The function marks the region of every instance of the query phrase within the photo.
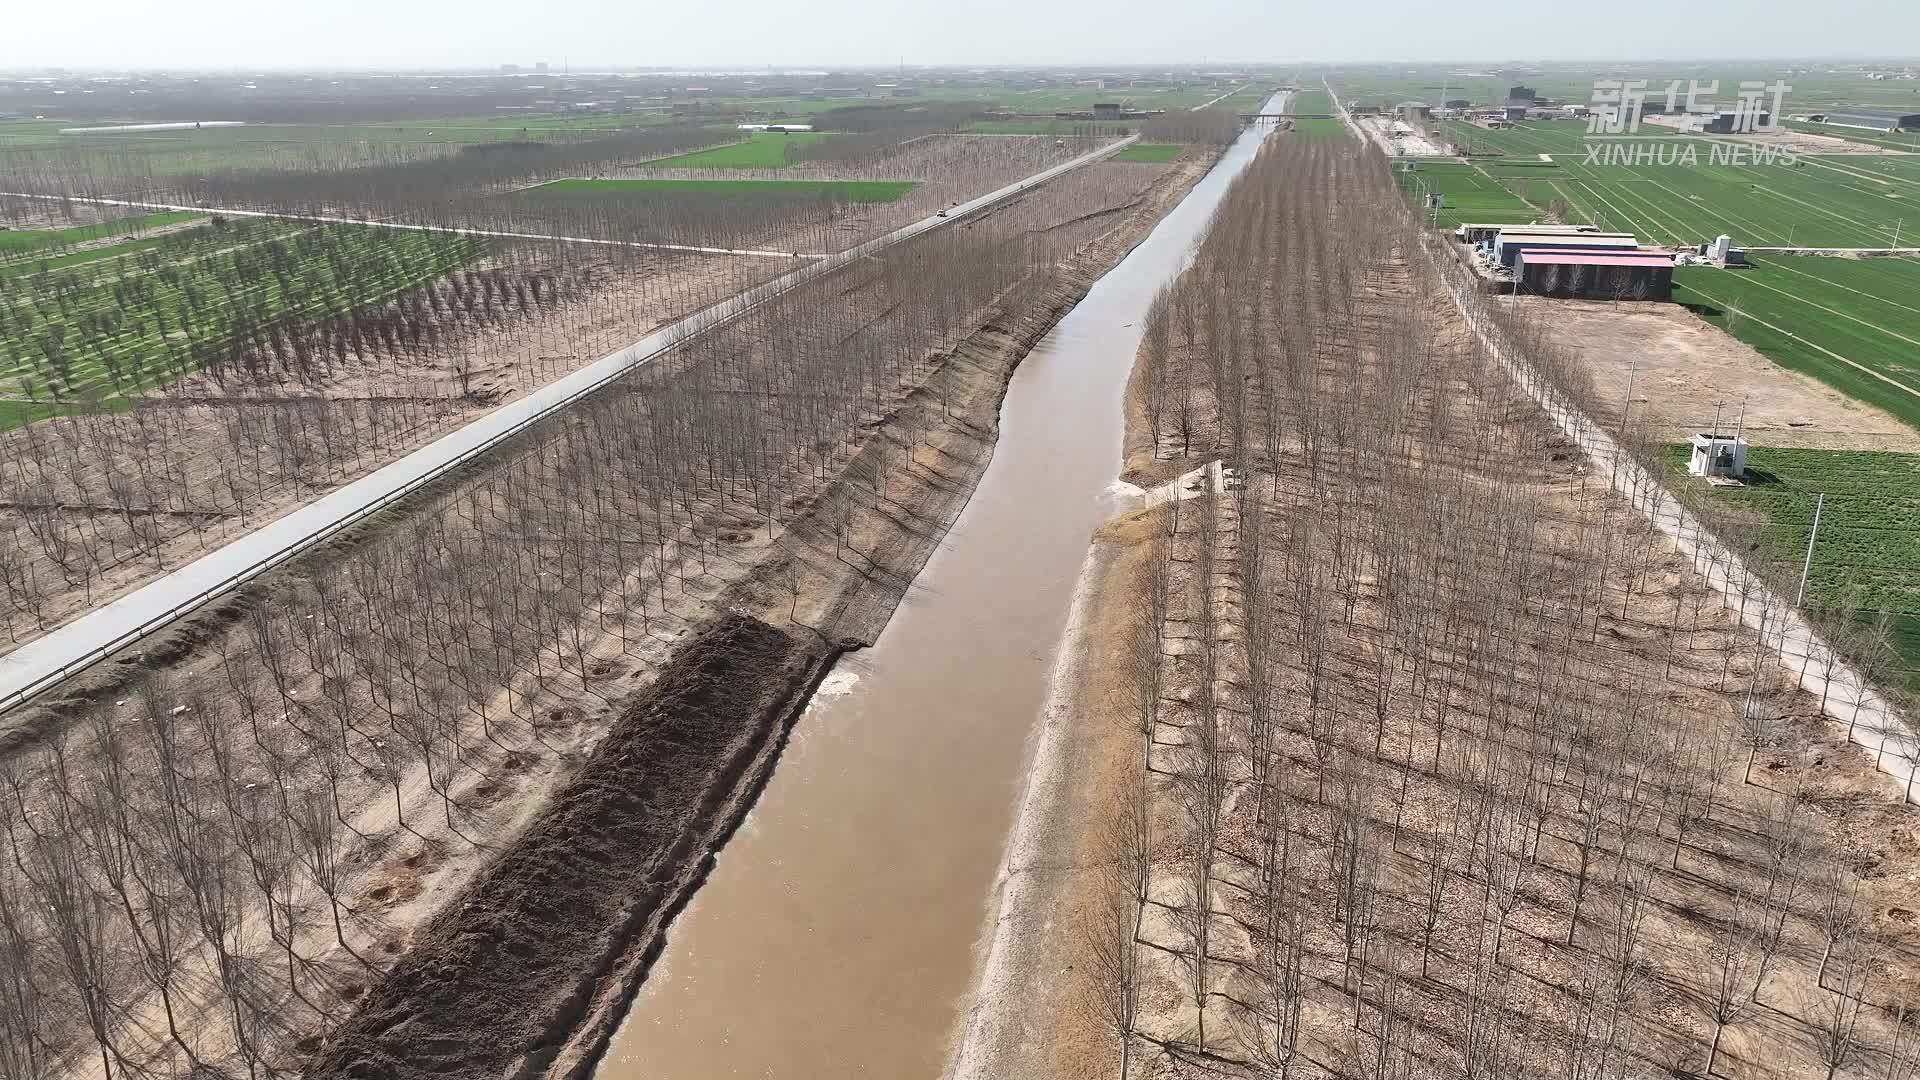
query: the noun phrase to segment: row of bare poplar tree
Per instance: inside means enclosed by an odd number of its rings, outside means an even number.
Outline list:
[[[1085,1002],[1112,1037],[1109,1072],[1138,1076],[1564,1077],[1857,1075],[1909,1080],[1920,1075],[1920,1001],[1908,879],[1920,866],[1908,840],[1859,847],[1864,836],[1911,836],[1905,800],[1778,670],[1771,630],[1749,631],[1591,470],[1457,316],[1381,157],[1357,142],[1274,138],[1229,194],[1192,268],[1156,303],[1141,346],[1140,401],[1163,477],[1213,457],[1226,462],[1227,488],[1161,508],[1153,555],[1126,618],[1121,717],[1139,748],[1099,851],[1100,897],[1081,914]],[[1534,369],[1578,397],[1584,380],[1563,356],[1533,352]]]
[[[731,260],[537,242],[495,242],[477,267],[439,274],[426,283],[332,314],[200,320],[187,313],[182,291],[160,281],[167,267],[139,287],[158,296],[153,304],[115,310],[146,312],[169,325],[89,338],[108,351],[132,340],[121,406],[95,410],[83,403],[115,390],[101,384],[102,364],[76,365],[80,403],[61,391],[61,380],[40,381],[31,396],[67,413],[0,434],[0,528],[13,539],[0,553],[0,615],[11,641],[26,640],[92,602],[96,593],[169,568],[178,560],[231,539],[286,503],[360,474],[512,393],[529,390],[672,319],[720,302],[785,267],[775,260]],[[389,233],[346,226],[311,226],[289,243],[263,244],[258,277],[312,275],[299,260],[324,257],[334,244],[377,250]],[[327,295],[358,281],[349,274],[337,284],[319,283],[315,309],[333,306]],[[221,282],[202,278],[189,284],[221,301]],[[26,338],[65,327],[49,314]],[[173,354],[163,359],[137,350],[158,340]]]
[[[442,230],[478,228],[536,236],[585,237],[593,244],[510,239],[299,221],[234,219],[161,237],[128,260],[85,261],[28,274],[0,305],[0,388],[60,415],[0,435],[0,528],[18,542],[0,550],[0,621],[10,642],[32,639],[108,595],[234,536],[307,494],[360,474],[514,392],[528,390],[672,320],[713,305],[795,266],[791,254],[835,251],[907,216],[1014,181],[1086,148],[1034,139],[919,140],[910,154],[868,148],[864,157],[931,186],[881,219],[838,195],[769,185],[768,189],[496,191],[592,164],[622,164],[716,138],[672,128],[547,149],[483,153],[492,171],[436,161],[376,168],[234,173],[220,195],[273,213],[369,216]],[[156,183],[149,197],[198,203],[207,193],[171,189],[164,178],[64,176],[62,191]],[[56,181],[29,161],[8,182],[27,192]],[[748,258],[651,248],[647,244],[764,252]],[[0,199],[14,210],[44,206],[33,199]]]
[[[955,361],[952,350],[1000,303],[1022,304],[1047,291],[1076,243],[1057,220],[1135,197],[1142,174],[1119,168],[1063,176],[1048,193],[1059,216],[1031,223],[1013,211],[892,247],[706,331],[525,438],[501,464],[268,589],[176,666],[44,719],[45,740],[0,759],[0,1075],[38,1080],[78,1066],[106,1076],[288,1074],[390,961],[392,880],[374,872],[400,847],[447,854],[493,843],[526,807],[498,801],[518,777],[582,746],[572,727],[607,690],[612,672],[664,656],[701,609],[766,555],[765,541],[808,512],[849,566],[884,574],[860,527],[876,514],[925,529],[900,482],[911,475],[938,486],[952,469],[926,441],[945,421],[943,400],[915,396],[912,415],[900,414],[907,390]],[[873,452],[875,422],[895,416],[892,453]]]

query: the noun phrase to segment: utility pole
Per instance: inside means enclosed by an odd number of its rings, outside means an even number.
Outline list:
[[[1824,502],[1824,493],[1820,493],[1817,499],[1816,508],[1803,565],[1803,571],[1795,601],[1795,608],[1801,607],[1804,601],[1814,549],[1820,525]]]
[[[1624,438],[1624,430],[1627,425],[1630,412],[1635,375],[1637,374],[1637,364],[1630,366],[1629,377],[1623,409],[1623,413],[1617,434],[1616,439]]]

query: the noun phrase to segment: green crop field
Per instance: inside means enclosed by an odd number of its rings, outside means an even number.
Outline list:
[[[9,279],[48,272],[89,263],[103,263],[132,256],[142,251],[165,246],[169,239],[163,236],[129,240],[122,242],[58,254],[49,254],[43,249],[0,260],[0,283]]]
[[[13,120],[0,120],[0,144],[36,143],[57,138],[59,129],[71,125],[67,120],[17,119]]]
[[[813,132],[773,133],[757,132],[737,143],[645,162],[648,167],[680,169],[780,169],[787,165],[786,150],[787,146],[815,142],[832,137],[828,133]]]
[[[57,229],[12,229],[0,232],[0,266],[32,252],[49,248],[60,248],[115,236],[131,234],[188,221],[200,216],[193,212],[161,212],[88,225]]]
[[[340,124],[249,124],[239,127],[60,135],[59,127],[96,125],[65,120],[0,121],[0,146],[8,151],[46,155],[142,155],[144,168],[155,175],[202,174],[211,170],[309,167],[315,157],[372,162],[391,158],[394,149],[423,148],[412,153],[452,152],[462,145],[515,140],[574,140],[608,136],[616,131],[661,122],[664,113],[602,114],[515,113],[503,115],[457,116],[442,119]]]
[[[569,132],[589,137],[642,124],[654,118],[647,114],[562,114],[533,112],[337,124],[296,124],[252,123],[237,127],[195,128],[60,135],[60,128],[106,126],[110,124],[64,120],[28,120],[0,121],[0,143],[12,149],[111,148],[236,148],[252,144],[401,143],[477,143]]]
[[[1753,447],[1748,456],[1748,483],[1743,487],[1716,488],[1686,474],[1687,446],[1669,450],[1670,486],[1683,500],[1695,505],[1715,503],[1751,511],[1759,530],[1754,551],[1746,557],[1769,566],[1775,581],[1796,581],[1806,552],[1817,495],[1826,494],[1808,587],[1808,602],[1836,609],[1851,605],[1868,621],[1883,609],[1893,614],[1890,636],[1910,688],[1920,688],[1920,455],[1884,452],[1809,450]]]
[[[967,125],[967,131],[978,134],[1069,136],[1095,129],[1090,121],[1062,119],[1001,119],[997,120],[974,120]],[[1118,131],[1118,125],[1104,124],[1097,129],[1109,132]]]
[[[1822,155],[1766,164],[1716,162],[1713,153],[1728,153],[1726,141],[1692,136],[1646,137],[1661,154],[1676,155],[1672,164],[1587,163],[1586,126],[1582,121],[1538,121],[1494,131],[1457,122],[1443,125],[1448,139],[1471,150],[1476,169],[1543,213],[1558,200],[1567,206],[1570,219],[1635,233],[1652,243],[1694,245],[1726,232],[1741,246],[1887,247],[1907,231],[1902,220],[1909,215],[1920,221],[1920,158]],[[1696,164],[1676,157],[1691,148]]]
[[[1235,92],[1232,96],[1221,102],[1219,107],[1231,106],[1237,109],[1247,107],[1249,111],[1263,107],[1274,94],[1274,86],[1270,83],[1252,85]]]
[[[1112,160],[1119,161],[1157,163],[1169,162],[1177,158],[1184,148],[1178,144],[1133,144],[1114,155]]]
[[[1393,164],[1395,181],[1418,205],[1424,205],[1423,196],[1433,191],[1444,195],[1443,208],[1429,219],[1440,228],[1451,228],[1463,222],[1490,224],[1524,224],[1541,220],[1543,213],[1514,194],[1476,165],[1447,160],[1429,161],[1403,160]]]
[[[15,403],[0,413],[0,428],[53,413],[114,408],[141,392],[196,370],[197,358],[232,350],[259,351],[272,325],[306,323],[379,302],[473,261],[487,246],[480,240],[443,234],[348,226],[317,228],[270,221],[249,221],[217,227],[204,226],[141,242],[139,251],[12,277],[0,291],[0,396]]]
[[[788,96],[750,97],[711,103],[709,107],[717,111],[737,106],[741,113],[766,116],[798,123],[810,122],[816,114],[869,103],[865,99],[849,96],[811,98]]]
[[[0,433],[59,414],[59,410],[43,404],[5,399],[0,399]]]
[[[1920,428],[1920,261],[1907,259],[1754,256],[1754,266],[1744,270],[1723,270],[1706,266],[1678,268],[1675,277],[1675,300],[1698,306],[1707,317],[1782,366],[1811,375],[1853,397],[1884,409],[1909,424]]]
[[[1174,110],[1199,106],[1228,94],[1222,105],[1229,105],[1258,93],[1268,84],[1249,84],[1239,87],[1228,85],[1165,86],[1065,87],[1024,88],[1008,86],[930,87],[923,98],[910,100],[979,102],[995,107],[1029,113],[1046,113],[1068,111],[1089,111],[1095,103],[1119,103],[1143,110]]]
[[[1296,132],[1309,140],[1344,139],[1351,136],[1344,123],[1337,116],[1329,119],[1304,119],[1296,121]],[[1290,111],[1295,113],[1312,114],[1332,113],[1333,109],[1331,97],[1323,90],[1302,90],[1293,95]]]
[[[529,190],[544,193],[599,191],[666,191],[677,190],[733,193],[747,195],[770,192],[815,192],[839,195],[853,203],[880,203],[896,201],[917,186],[910,181],[768,180],[725,180],[650,178],[614,178],[610,179],[571,179],[555,181]]]

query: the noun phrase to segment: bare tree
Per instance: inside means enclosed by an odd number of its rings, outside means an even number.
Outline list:
[[[1743,895],[1736,895],[1733,909],[1723,929],[1715,935],[1709,951],[1712,963],[1707,1010],[1713,1028],[1702,1076],[1711,1076],[1717,1062],[1721,1040],[1727,1027],[1740,1025],[1751,1018],[1759,982],[1762,976],[1755,931],[1747,925],[1751,901]]]
[[[1826,1080],[1832,1080],[1837,1072],[1862,1057],[1865,1049],[1858,1033],[1858,1026],[1864,1003],[1863,998],[1870,975],[1861,940],[1856,936],[1844,945],[1840,958],[1839,980],[1833,992],[1821,1002],[1813,1035],[1815,1047],[1820,1059],[1826,1066]]]

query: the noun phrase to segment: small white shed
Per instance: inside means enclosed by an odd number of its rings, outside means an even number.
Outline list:
[[[1692,436],[1689,469],[1691,475],[1715,479],[1737,480],[1743,477],[1748,446],[1745,440],[1737,436],[1718,433],[1700,433]]]

